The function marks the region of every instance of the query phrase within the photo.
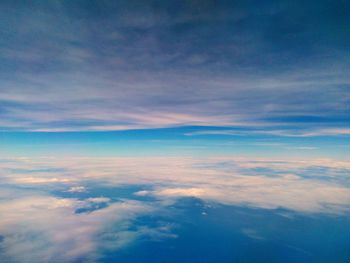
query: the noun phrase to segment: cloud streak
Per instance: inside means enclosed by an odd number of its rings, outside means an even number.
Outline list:
[[[290,123],[290,117],[294,118],[296,128],[318,124],[323,129],[348,129],[349,101],[348,52],[343,46],[347,39],[348,20],[337,12],[338,5],[348,5],[323,1],[317,13],[314,6],[302,4],[302,9],[283,1],[278,7],[269,2],[246,4],[241,2],[209,4],[192,2],[174,8],[172,3],[167,1],[159,5],[131,4],[126,1],[115,3],[92,1],[91,5],[63,1],[59,3],[38,3],[34,6],[6,2],[2,3],[6,28],[1,28],[5,35],[0,45],[2,60],[0,91],[0,126],[2,130],[49,131],[95,131],[169,127],[189,125],[226,126],[271,126]],[[319,13],[325,14],[319,19]]]
[[[213,130],[204,130],[191,132],[184,134],[188,136],[209,135],[222,135],[235,136],[256,135],[266,135],[284,137],[306,137],[329,136],[346,136],[350,135],[350,129],[345,128],[341,129],[341,128],[318,129],[308,130],[304,130],[296,131],[291,129],[285,130],[277,130],[270,127],[268,129],[262,130],[251,129],[237,130],[231,130],[225,129],[217,130],[211,129]]]

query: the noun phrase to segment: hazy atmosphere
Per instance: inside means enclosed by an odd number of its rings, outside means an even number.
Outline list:
[[[83,0],[14,1],[0,0],[0,263],[56,263],[157,262],[298,263],[302,262],[346,263],[350,261],[350,2],[340,0],[300,1],[221,1],[205,0],[163,1],[131,0],[127,1]]]

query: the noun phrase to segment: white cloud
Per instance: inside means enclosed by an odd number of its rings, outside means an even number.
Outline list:
[[[109,198],[91,198],[86,201],[80,201],[75,199],[48,197],[50,196],[32,196],[30,197],[4,201],[0,202],[0,231],[4,238],[1,247],[4,254],[0,254],[1,257],[8,258],[17,262],[71,262],[79,259],[88,262],[97,260],[101,251],[108,249],[117,249],[127,244],[144,233],[141,232],[128,230],[130,220],[140,215],[151,211],[154,208],[136,201],[127,201],[110,204],[108,207],[88,213],[83,213],[75,214],[74,210],[89,204],[85,202],[96,202],[109,201]]]
[[[1,244],[3,258],[11,258],[18,262],[37,262],[39,257],[42,262],[68,262],[76,260],[94,261],[98,259],[101,251],[118,249],[143,235],[155,240],[163,238],[175,238],[170,226],[158,226],[154,228],[139,227],[135,230],[129,230],[133,220],[137,217],[171,205],[180,197],[196,197],[208,201],[230,205],[256,207],[270,209],[281,207],[293,211],[305,213],[325,213],[334,214],[350,212],[350,188],[341,182],[349,177],[350,166],[349,162],[324,159],[307,160],[255,159],[224,157],[198,158],[172,157],[139,157],[131,158],[123,157],[77,158],[20,158],[0,162],[0,176],[5,185],[1,186],[0,197],[0,233],[5,237]],[[149,189],[136,192],[136,196],[152,196],[157,199],[156,203],[127,200],[115,203],[107,197],[91,197],[84,200],[52,197],[47,194],[54,189],[72,189],[75,193],[86,189],[80,186],[88,181],[92,185],[105,185],[118,187],[128,185],[147,185]],[[44,166],[49,172],[51,168],[61,168],[63,179],[69,174],[74,174],[74,182],[46,180],[45,188],[34,180],[20,180],[27,177],[26,171],[41,170]],[[60,172],[39,174],[44,179],[53,177],[60,178]],[[258,238],[259,234],[245,229],[244,233],[252,238]],[[9,176],[6,172],[10,166],[17,171],[13,176]],[[73,213],[78,209],[87,209],[87,212]],[[94,207],[100,203],[106,203],[107,207]]]
[[[68,192],[85,192],[88,190],[83,186],[74,186],[70,187],[67,191]]]
[[[111,201],[111,200],[110,198],[102,197],[96,197],[94,198],[88,198],[87,201],[94,203],[105,203]]]
[[[235,205],[246,205],[267,208],[282,207],[296,211],[336,213],[349,209],[350,197],[350,189],[342,184],[346,178],[346,171],[350,171],[350,166],[348,162],[324,159],[306,160],[307,161],[294,160],[258,159],[252,160],[241,158],[222,157],[200,158],[196,159],[181,157],[141,157],[129,158],[125,157],[115,158],[74,158],[64,159],[60,158],[40,159],[33,161],[33,167],[38,169],[43,165],[47,167],[61,167],[68,173],[74,173],[74,181],[72,187],[76,187],[77,182],[87,180],[111,186],[128,185],[149,185],[151,189],[140,191],[134,194],[141,196],[153,195],[163,198],[175,198],[183,196],[193,196],[212,201]],[[21,175],[17,173],[15,177],[4,176],[6,182],[16,184],[26,184],[30,183],[21,181]],[[30,167],[30,161],[18,162],[17,167]],[[67,182],[51,182],[54,187],[58,183],[67,184]]]

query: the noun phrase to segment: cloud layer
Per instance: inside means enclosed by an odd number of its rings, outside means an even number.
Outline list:
[[[223,157],[197,159],[199,158],[159,157],[142,157],[124,158],[64,158],[38,159],[34,162],[30,159],[25,159],[18,162],[18,168],[5,168],[9,164],[3,163],[2,181],[12,184],[40,186],[47,185],[61,185],[67,188],[66,192],[83,192],[88,190],[84,185],[85,181],[94,181],[100,184],[112,186],[127,185],[149,185],[153,190],[137,192],[136,195],[153,195],[163,197],[170,197],[193,196],[212,201],[235,205],[245,205],[269,208],[276,208],[281,207],[298,211],[335,213],[347,210],[350,196],[348,181],[349,163],[325,159],[302,161],[258,159],[254,160]]]
[[[349,53],[347,47],[349,22],[346,11],[350,6],[344,1],[321,1],[317,5],[285,1],[278,4],[272,2],[218,1],[187,1],[180,3],[169,1],[157,1],[141,2],[119,1],[115,3],[104,1],[76,1],[19,3],[10,1],[2,1],[1,6],[3,13],[1,27],[3,35],[0,45],[2,64],[0,71],[0,126],[2,130],[56,131],[107,130],[117,130],[192,125],[225,126],[268,126],[294,124],[293,129],[318,125],[322,128],[347,128],[349,121]]]
[[[157,241],[166,238],[176,238],[176,234],[172,233],[172,226],[159,222],[151,226],[134,223],[140,216],[161,215],[180,198],[187,197],[194,197],[210,203],[261,209],[282,209],[295,213],[301,213],[305,215],[326,214],[334,216],[348,213],[350,209],[349,163],[326,159],[302,161],[296,160],[250,159],[226,157],[198,158],[171,157],[99,158],[57,158],[24,158],[2,159],[0,163],[0,236],[0,256],[7,262],[38,262],[74,262],[79,261],[94,262],[99,261],[105,252],[117,251],[131,243],[144,238]],[[117,197],[92,194],[99,187],[113,189],[136,187],[129,195]],[[252,236],[249,231],[245,234]]]
[[[99,259],[101,250],[116,250],[134,240],[141,234],[136,231],[132,231],[128,230],[130,220],[143,213],[149,212],[151,208],[134,201],[128,201],[119,203],[115,203],[103,209],[97,210],[92,213],[82,213],[76,214],[73,210],[88,206],[90,202],[102,201],[100,200],[93,200],[81,201],[74,199],[49,197],[51,196],[33,196],[11,200],[1,201],[0,210],[2,217],[0,224],[0,231],[4,238],[0,245],[1,249],[4,253],[0,254],[2,259],[11,263],[13,259],[17,262],[60,262],[73,262],[77,260],[83,260],[87,262],[94,262]]]

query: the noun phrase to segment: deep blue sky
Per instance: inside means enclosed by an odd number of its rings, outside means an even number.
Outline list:
[[[51,144],[105,141],[106,136],[123,144],[128,137],[132,140],[153,139],[180,140],[188,147],[188,141],[208,143],[214,140],[245,143],[248,139],[279,143],[310,150],[323,145],[327,146],[319,155],[324,156],[324,152],[334,153],[327,145],[332,145],[338,149],[338,157],[349,152],[350,114],[349,69],[350,45],[350,5],[348,1],[189,1],[1,1],[0,36],[0,121],[2,154],[12,151],[22,152],[27,146],[15,148],[24,141],[45,142],[52,139]],[[111,134],[94,133],[90,131],[116,131],[141,130]],[[69,131],[80,132],[75,135],[62,134]],[[107,155],[108,144],[112,140],[108,139],[104,147]],[[59,132],[50,136],[44,132]],[[150,145],[149,149],[161,146]],[[35,135],[29,132],[40,132]]]

